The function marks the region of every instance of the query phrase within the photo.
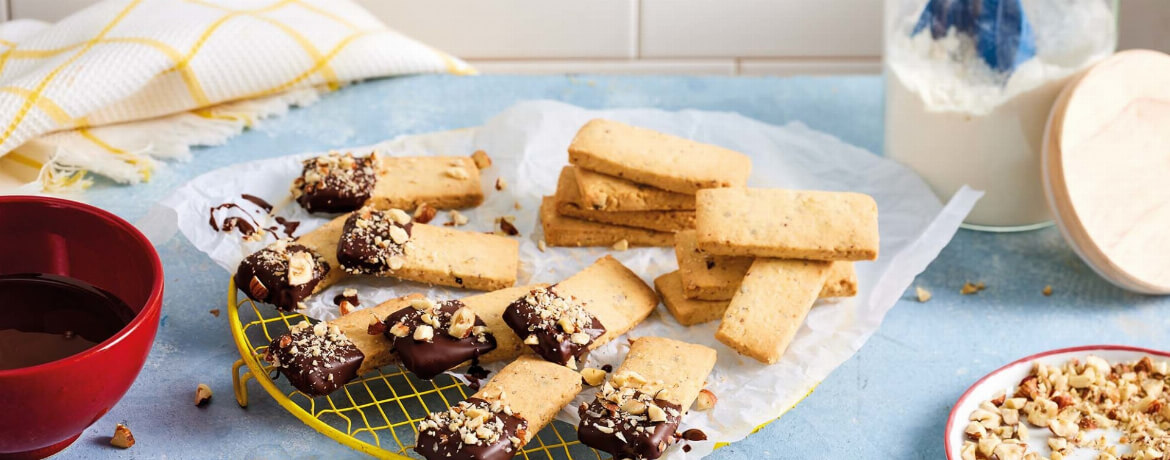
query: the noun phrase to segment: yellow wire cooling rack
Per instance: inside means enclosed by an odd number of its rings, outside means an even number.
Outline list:
[[[233,337],[241,356],[232,369],[235,396],[240,407],[248,406],[248,380],[255,380],[278,404],[307,425],[344,445],[379,458],[400,459],[420,458],[412,450],[416,441],[418,423],[430,413],[445,409],[473,394],[472,390],[449,375],[443,374],[430,381],[419,379],[412,374],[396,366],[388,366],[362,376],[329,395],[311,399],[282,380],[273,379],[275,369],[262,360],[269,343],[305,318],[302,314],[279,312],[269,307],[259,308],[248,297],[239,302],[234,280],[230,280],[227,298],[229,319]],[[591,459],[603,460],[609,457],[577,441],[575,426],[556,420],[538,433],[520,454],[524,459],[571,460]]]
[[[412,450],[416,441],[418,423],[430,413],[445,409],[471,395],[473,391],[449,375],[443,374],[430,381],[419,379],[412,374],[396,366],[388,366],[362,376],[329,395],[311,398],[296,390],[283,379],[273,379],[274,368],[262,359],[269,343],[306,317],[300,314],[278,312],[269,307],[259,307],[247,298],[237,302],[237,292],[234,281],[229,282],[228,309],[232,334],[242,356],[233,366],[233,385],[237,401],[242,408],[248,405],[248,380],[254,380],[282,407],[306,424],[344,445],[379,458],[403,459],[420,458]],[[575,426],[556,421],[540,431],[520,453],[526,459],[585,459],[604,460],[603,455],[577,441]]]

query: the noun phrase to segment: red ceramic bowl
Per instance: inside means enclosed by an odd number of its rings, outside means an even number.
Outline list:
[[[144,363],[157,331],[161,307],[164,275],[158,256],[151,243],[132,225],[110,213],[84,204],[55,198],[24,196],[0,196],[0,274],[38,272],[69,276],[88,282],[118,296],[137,312],[132,321],[113,337],[81,353],[40,365],[0,371],[0,458],[38,458],[50,455],[68,446],[90,425],[111,409],[131,386]]]

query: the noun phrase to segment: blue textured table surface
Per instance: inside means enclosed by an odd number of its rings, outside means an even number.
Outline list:
[[[935,298],[924,305],[904,295],[869,342],[796,408],[755,435],[716,452],[711,458],[839,459],[844,458],[943,459],[942,430],[951,405],[974,380],[1005,363],[1022,356],[1052,348],[1095,343],[1116,343],[1170,349],[1170,315],[1160,314],[1170,300],[1129,294],[1098,278],[1068,247],[1054,228],[1027,233],[1001,235],[962,231],[915,283],[932,291]],[[196,149],[194,161],[170,164],[148,184],[126,187],[99,181],[85,199],[133,221],[144,215],[151,203],[200,173],[241,161],[337,147],[370,144],[399,135],[474,126],[519,100],[551,98],[586,107],[646,107],[732,111],[777,125],[796,120],[877,153],[882,147],[882,85],[879,77],[773,78],[611,77],[467,77],[425,76],[366,82],[329,95],[315,105],[267,122],[219,147]],[[178,235],[158,248],[167,276],[162,327],[144,370],[124,399],[59,458],[342,458],[359,456],[294,419],[253,383],[250,407],[241,410],[232,398],[231,365],[239,356],[229,334],[227,315],[211,316],[209,309],[223,308],[228,274]],[[106,444],[116,422],[125,420],[132,428],[139,444],[128,451],[115,450]],[[214,403],[203,409],[192,406],[193,390],[198,382],[207,382],[216,394]],[[959,296],[964,281],[984,281],[988,289],[976,295]],[[1047,298],[1040,291],[1050,283],[1055,292]]]

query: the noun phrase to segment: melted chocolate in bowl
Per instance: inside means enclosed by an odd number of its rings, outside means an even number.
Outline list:
[[[82,352],[108,339],[117,333],[134,318],[135,312],[123,301],[109,292],[75,278],[49,274],[28,273],[22,274],[0,275],[0,370],[14,369],[47,363]]]

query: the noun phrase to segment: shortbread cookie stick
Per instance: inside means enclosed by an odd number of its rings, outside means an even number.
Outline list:
[[[760,258],[753,263],[738,291],[728,306],[716,334],[717,339],[736,351],[766,364],[772,364],[778,361],[801,326],[824,284],[829,272],[830,262]]]
[[[857,193],[768,189],[735,188],[702,190],[697,195],[697,246],[712,254],[819,260],[873,260],[877,258],[879,247],[877,202],[867,195]]]
[[[580,392],[582,379],[578,373],[563,366],[547,362],[535,357],[523,356],[505,367],[470,398],[445,411],[432,413],[419,424],[415,451],[428,460],[456,460],[465,459],[488,460],[509,460],[545,426],[552,421],[556,414]]]
[[[612,212],[643,211],[662,211],[695,210],[695,198],[693,194],[686,194],[668,191],[579,168],[570,165],[570,169],[574,175],[579,189],[582,205],[594,210]]]
[[[508,237],[413,223],[410,215],[398,209],[377,210],[367,207],[352,213],[345,223],[337,246],[337,256],[341,269],[352,274],[371,274],[439,285],[489,291],[514,285],[519,265],[518,242]]]
[[[697,248],[697,233],[693,229],[675,233],[675,254],[679,268],[678,272],[682,283],[683,291],[688,298],[704,300],[730,300],[738,288],[753,260],[751,256],[722,256],[710,254]]]
[[[586,269],[553,286],[535,290],[513,302],[504,313],[504,319],[510,328],[540,355],[549,361],[573,367],[589,351],[627,332],[646,318],[658,304],[658,296],[638,276],[611,256],[604,256]]]
[[[694,227],[695,211],[637,211],[615,212],[593,210],[587,205],[583,204],[575,177],[570,167],[565,167],[559,177],[555,198],[558,212],[565,216],[609,224],[642,228],[666,232],[673,232]]]
[[[333,392],[355,378],[372,370],[394,362],[393,344],[380,334],[367,334],[369,325],[392,311],[396,310],[423,296],[415,294],[385,302],[377,306],[353,312],[331,321],[310,325],[306,320],[294,325],[289,332],[276,337],[270,344],[266,352],[265,359],[276,367],[294,387],[309,396],[321,396]]]
[[[655,459],[660,457],[673,442],[679,422],[697,397],[716,361],[716,351],[708,347],[659,337],[642,337],[633,342],[625,360],[608,383],[598,392],[592,403],[581,405],[578,410],[581,419],[578,429],[578,436],[582,443],[612,454],[617,458]]]
[[[510,238],[413,223],[409,215],[397,208],[384,211],[365,208],[361,211],[340,216],[292,241],[279,241],[245,258],[237,270],[236,285],[254,300],[273,304],[281,311],[293,311],[307,297],[337,282],[349,274],[382,274],[406,280],[478,290],[494,290],[514,285],[519,264],[518,243]],[[402,243],[396,243],[395,236],[402,238],[406,235]]]
[[[672,315],[681,325],[688,326],[712,321],[722,317],[729,303],[729,300],[703,300],[687,298],[683,290],[683,283],[677,270],[663,275],[655,279],[655,287],[664,304]]]
[[[609,120],[596,119],[590,121],[579,130],[569,147],[569,162],[582,168],[679,193],[693,194],[701,189],[719,187],[741,187],[745,185],[751,169],[750,159],[744,154],[720,147],[701,143]]]
[[[695,230],[676,232],[675,239],[675,251],[684,293],[688,298],[702,300],[730,300],[734,295],[754,258],[746,256],[722,256],[709,254],[697,247]],[[856,295],[858,287],[856,273],[853,262],[845,261],[835,261],[830,268],[829,276],[819,296],[823,298],[832,297],[847,297]]]
[[[470,157],[389,157],[372,153],[365,157],[355,157],[351,154],[332,153],[305,160],[301,176],[296,179],[292,187],[293,196],[309,212],[344,212],[353,211],[363,206],[370,206],[380,209],[412,209],[423,203],[439,208],[459,208],[477,206],[484,200],[478,169]]]
[[[292,341],[277,337],[270,346],[270,359],[294,386],[304,393],[313,396],[328,394],[355,378],[380,367],[400,362],[398,353],[394,348],[394,335],[384,326],[384,320],[396,312],[414,309],[413,305],[426,299],[421,293],[388,300],[372,307],[351,312],[324,324],[327,332],[336,326],[342,342],[351,342],[354,348],[346,360],[325,361],[297,358],[298,353],[311,355],[312,351],[308,346],[291,349]],[[479,356],[479,363],[485,363],[513,359],[528,350],[502,320],[502,313],[512,301],[540,285],[514,287],[458,299],[475,313],[476,318],[494,338],[496,345],[495,349]],[[460,360],[442,370],[460,367],[466,360]],[[441,334],[450,327],[438,328]]]
[[[544,239],[549,246],[581,247],[588,246],[610,246],[624,240],[631,246],[653,246],[666,247],[673,244],[673,233],[605,224],[562,216],[556,210],[555,198],[546,196],[542,201],[540,215]]]

